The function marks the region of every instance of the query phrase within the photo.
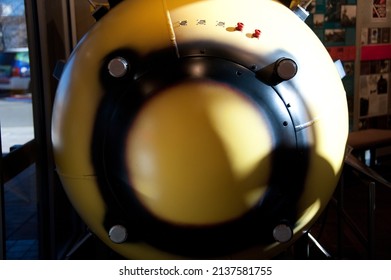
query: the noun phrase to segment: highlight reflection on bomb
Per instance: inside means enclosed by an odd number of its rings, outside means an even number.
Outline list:
[[[280,3],[268,0],[248,0],[238,5],[236,1],[154,1],[121,1],[99,20],[78,45],[69,59],[60,80],[55,102],[52,130],[54,151],[58,172],[71,202],[94,234],[114,250],[128,258],[150,259],[173,258],[270,258],[287,248],[313,224],[331,197],[341,171],[348,129],[347,108],[341,77],[322,44],[302,20],[305,10],[299,7],[293,12]]]

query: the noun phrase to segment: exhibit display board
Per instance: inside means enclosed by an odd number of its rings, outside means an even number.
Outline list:
[[[360,46],[360,67],[358,75],[359,84],[357,109],[358,113],[358,124],[359,128],[366,128],[370,125],[367,119],[382,116],[387,116],[391,114],[390,105],[390,84],[391,70],[390,66],[391,58],[391,0],[372,0],[370,1],[360,1],[361,9],[359,26],[360,36],[358,43]]]
[[[391,55],[391,0],[313,0],[308,8],[310,15],[306,21],[324,44],[334,60],[342,60],[347,75],[343,80],[348,100],[351,130],[363,129],[379,125],[383,127],[388,125],[388,121],[378,124],[370,119],[380,117],[388,117],[391,113],[390,99]]]
[[[345,68],[346,75],[343,81],[348,99],[350,127],[353,127],[354,117],[355,83],[355,65],[357,58],[356,36],[357,12],[357,0],[317,0],[311,2],[308,10],[310,15],[306,22],[312,29],[323,43],[333,59],[334,60],[341,60]]]

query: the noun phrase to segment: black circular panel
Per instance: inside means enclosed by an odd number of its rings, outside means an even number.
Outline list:
[[[125,225],[129,229],[128,242],[143,241],[168,252],[195,257],[200,256],[231,253],[258,244],[269,242],[273,237],[273,229],[282,221],[295,221],[295,205],[301,192],[307,170],[308,158],[303,150],[298,151],[295,128],[288,110],[284,102],[273,88],[259,81],[255,76],[254,72],[231,61],[213,57],[189,57],[179,59],[165,60],[151,65],[150,69],[133,69],[131,73],[116,80],[111,76],[105,77],[106,73],[102,70],[103,82],[106,93],[98,112],[94,133],[92,149],[92,158],[97,174],[100,188],[108,207],[105,224],[108,229],[117,224]],[[127,175],[125,157],[126,136],[131,128],[136,116],[147,102],[166,88],[172,87],[182,82],[192,80],[203,82],[211,81],[224,84],[235,89],[253,102],[267,121],[273,143],[271,172],[267,192],[253,209],[238,219],[211,226],[186,226],[168,223],[159,219],[150,213],[138,200],[133,191],[132,184]],[[119,54],[131,65],[137,65],[137,59],[127,51],[113,54],[106,61],[110,61]]]

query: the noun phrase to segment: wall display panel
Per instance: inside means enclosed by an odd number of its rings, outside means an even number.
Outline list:
[[[356,46],[357,0],[317,0],[311,2],[308,10],[310,15],[306,22],[312,29],[323,43],[333,59],[342,61],[347,76],[343,80],[348,101],[350,126],[353,127],[354,113],[355,87],[355,80]]]
[[[387,18],[389,17],[389,12],[390,14],[389,8],[387,4],[387,0],[371,0],[372,2],[372,19],[375,21],[383,22],[381,21],[387,22]],[[388,13],[387,11],[388,9]]]
[[[311,2],[308,10],[310,15],[306,22],[314,31],[326,46],[342,46],[355,45],[356,23],[356,13],[357,9],[356,0],[317,0]]]
[[[326,47],[333,59],[342,61],[347,76],[343,79],[348,101],[350,126],[352,130],[369,128],[368,123],[374,124],[373,119],[390,116],[391,111],[390,84],[391,72],[389,64],[391,60],[391,0],[313,0],[308,8],[310,15],[306,22],[317,35]],[[302,6],[309,1],[301,1]],[[379,128],[385,128],[383,123],[382,127],[375,126]],[[369,118],[372,122],[366,122]]]
[[[384,115],[388,114],[389,85],[390,67],[390,60],[371,60],[367,61],[361,61],[360,74],[360,118],[365,117],[371,116]]]
[[[357,94],[358,98],[358,115],[359,120],[358,124],[359,128],[369,128],[367,119],[380,117],[389,116],[391,112],[390,84],[391,70],[390,66],[391,58],[391,0],[372,0],[370,1],[360,1],[360,19],[359,26],[360,35],[357,43],[360,47],[360,70],[358,74],[358,78],[359,86]]]

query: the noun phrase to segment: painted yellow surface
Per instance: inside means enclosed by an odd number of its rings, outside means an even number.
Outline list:
[[[203,80],[186,82],[167,89],[151,100],[139,114],[128,136],[128,172],[137,194],[142,202],[157,216],[172,223],[186,225],[212,225],[228,221],[240,217],[255,205],[262,197],[267,187],[272,147],[272,140],[269,134],[270,129],[264,118],[254,104],[239,93],[223,84]]]
[[[184,55],[182,46],[199,40],[223,45],[261,59],[265,66],[279,59],[277,52],[287,54],[298,63],[298,73],[289,83],[292,89],[299,89],[300,97],[306,105],[308,119],[296,124],[297,128],[310,129],[312,134],[310,165],[303,192],[297,204],[298,215],[292,241],[286,244],[272,243],[227,257],[260,258],[270,257],[292,244],[316,219],[329,201],[336,185],[342,168],[348,129],[348,119],[345,92],[338,73],[325,48],[309,28],[286,7],[277,2],[269,0],[246,0],[242,1],[216,0],[207,1],[173,0],[162,1],[145,0],[141,1],[123,1],[102,18],[82,40],[68,61],[57,91],[52,124],[54,153],[59,175],[73,204],[92,231],[109,246],[126,257],[146,259],[167,258],[183,258],[159,250],[143,243],[114,244],[108,238],[103,222],[107,206],[100,193],[90,155],[93,129],[98,108],[104,94],[99,77],[104,58],[115,50],[129,48],[142,57],[163,49],[174,48],[179,58]],[[265,118],[254,109],[254,105],[236,92],[217,83],[204,83],[200,81],[186,82],[164,90],[137,115],[134,127],[128,132],[127,149],[128,176],[136,182],[134,189],[140,200],[154,215],[169,222],[184,224],[211,224],[239,217],[249,209],[260,199],[267,188],[266,183],[270,172],[268,155],[274,149]],[[262,31],[259,39],[251,36],[257,28]],[[245,23],[242,31],[234,30],[238,22]],[[168,130],[176,136],[175,141],[163,132]],[[201,202],[205,206],[198,212],[193,211]],[[173,107],[180,117],[171,114]],[[276,85],[277,92],[284,85]],[[263,145],[257,145],[260,138]],[[237,143],[245,143],[244,148]],[[185,211],[187,205],[191,211]]]

